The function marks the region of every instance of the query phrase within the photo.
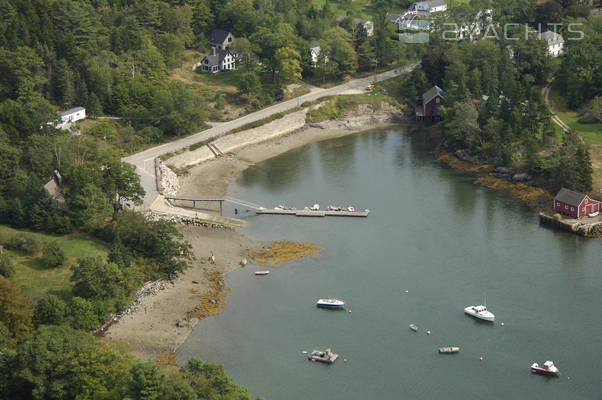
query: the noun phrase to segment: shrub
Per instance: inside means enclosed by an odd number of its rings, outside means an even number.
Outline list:
[[[67,312],[66,305],[61,299],[54,295],[47,295],[47,296],[38,301],[35,307],[33,320],[36,325],[59,325],[63,323]]]
[[[57,267],[61,265],[66,261],[66,257],[63,251],[56,242],[52,241],[54,242],[49,242],[44,245],[43,253],[42,258],[42,262],[48,267],[53,268]]]
[[[14,266],[12,262],[6,253],[2,253],[1,255],[0,253],[0,275],[2,275],[7,278],[9,278],[14,274],[15,270]]]
[[[75,329],[79,329],[89,331],[96,329],[98,325],[98,318],[95,312],[93,303],[80,297],[74,297],[71,301],[71,326]]]
[[[22,233],[14,235],[7,241],[6,246],[7,249],[12,250],[21,251],[27,255],[33,256],[37,254],[41,251],[43,247],[43,243],[34,236],[34,235]]]

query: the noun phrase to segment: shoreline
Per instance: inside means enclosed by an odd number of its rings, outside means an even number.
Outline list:
[[[211,315],[218,315],[226,305],[228,288],[223,285],[223,278],[229,273],[244,267],[244,260],[252,260],[252,254],[258,254],[279,242],[262,242],[229,228],[186,226],[181,225],[177,228],[184,234],[184,239],[191,243],[196,260],[192,262],[190,267],[171,282],[165,283],[162,288],[141,298],[133,311],[106,326],[103,336],[107,341],[121,341],[129,344],[131,353],[144,360],[153,361],[161,354],[175,353],[201,319]],[[261,162],[305,145],[401,124],[397,122],[377,122],[394,118],[391,114],[381,115],[375,124],[374,116],[362,116],[355,118],[341,118],[337,120],[308,125],[257,143],[252,143],[239,148],[236,153],[202,162],[190,167],[184,176],[177,176],[178,195],[214,196],[225,197],[229,186],[241,172]],[[305,258],[318,251],[315,245],[313,251],[298,253]],[[245,267],[251,270],[260,263]],[[211,255],[215,255],[215,263],[210,260]]]

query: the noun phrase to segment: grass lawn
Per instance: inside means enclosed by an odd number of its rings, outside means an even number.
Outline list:
[[[361,15],[362,18],[370,19],[370,15],[366,12],[367,10],[367,6],[372,2],[369,0],[349,0],[347,1],[343,0],[339,3],[334,1],[330,1],[330,6],[331,8],[337,16],[343,16],[347,15],[347,11],[352,11],[354,15]],[[318,6],[323,7],[327,0],[314,0],[313,3]]]
[[[570,127],[584,137],[587,142],[591,145],[602,145],[602,123],[596,123],[586,124],[579,122],[581,115],[577,112],[568,108],[566,98],[560,94],[556,88],[552,87],[549,95],[549,99],[554,112],[558,115],[558,117]]]
[[[5,250],[15,265],[16,272],[12,279],[20,285],[23,291],[35,301],[47,293],[52,293],[66,299],[70,298],[71,286],[70,279],[71,275],[70,266],[79,258],[97,256],[106,257],[108,253],[108,246],[101,242],[87,238],[82,235],[76,234],[57,236],[39,233],[33,233],[27,232],[43,242],[56,241],[67,256],[67,262],[62,266],[55,268],[47,268],[42,265],[39,259],[40,255],[34,256],[27,256],[18,252]],[[0,243],[12,236],[23,231],[0,225]]]

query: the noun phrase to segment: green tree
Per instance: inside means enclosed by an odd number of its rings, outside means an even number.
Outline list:
[[[10,333],[9,337],[11,342],[15,343],[33,328],[32,320],[33,312],[31,302],[21,291],[17,284],[6,278],[0,275],[0,322],[4,324],[8,329]]]
[[[157,366],[151,363],[138,363],[131,368],[132,380],[128,383],[126,391],[128,398],[134,400],[160,400],[166,397],[166,381],[165,376]]]
[[[67,313],[67,308],[65,303],[61,299],[56,296],[51,294],[48,294],[38,301],[35,307],[33,321],[37,326],[44,325],[61,325],[65,320]]]
[[[66,261],[66,257],[64,251],[60,247],[56,241],[51,241],[46,243],[45,243],[42,255],[42,261],[46,267],[53,268],[57,267],[61,265]]]
[[[340,75],[351,74],[355,72],[357,68],[357,57],[353,45],[352,36],[342,28],[337,26],[330,29],[325,32],[324,35],[326,39],[324,40],[325,46],[325,50],[330,60],[336,62],[337,64]]]
[[[79,259],[77,265],[73,265],[71,269],[73,273],[71,280],[74,284],[72,291],[76,295],[84,298],[101,299],[106,299],[115,297],[119,295],[124,284],[123,274],[117,265],[113,263],[104,263],[100,257],[90,257],[88,258]]]
[[[277,67],[277,81],[281,86],[289,84],[294,82],[302,77],[301,73],[302,69],[300,62],[300,54],[294,49],[287,47],[282,47],[275,52],[274,57]]]
[[[15,268],[11,260],[6,252],[2,252],[1,254],[0,252],[0,275],[4,276],[5,278],[9,278],[14,274],[15,270]]]
[[[70,324],[72,328],[87,331],[91,331],[97,328],[99,323],[99,319],[94,310],[94,305],[86,299],[79,297],[72,297],[70,305]]]

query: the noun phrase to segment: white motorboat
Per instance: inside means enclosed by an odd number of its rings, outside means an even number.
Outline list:
[[[452,353],[456,353],[460,351],[460,347],[450,346],[452,347],[443,347],[439,348],[439,353],[446,354]]]
[[[531,366],[531,372],[550,376],[556,376],[561,372],[557,369],[552,361],[547,361],[542,365],[541,366],[537,363],[533,363]]]
[[[465,308],[464,311],[467,314],[475,318],[480,319],[485,321],[494,322],[495,320],[495,315],[487,309],[487,307],[483,305],[479,305],[475,306],[470,306]]]
[[[593,218],[594,217],[598,216],[600,212],[598,211],[596,211],[596,212],[588,214],[588,216]]]
[[[255,275],[260,276],[264,276],[269,274],[271,272],[268,270],[258,270],[260,271],[255,271]]]
[[[412,331],[416,332],[418,331],[418,327],[414,324],[410,324],[409,327]]]
[[[318,211],[320,210],[320,206],[319,204],[315,204],[309,208],[311,209],[310,210],[314,211]]]
[[[345,306],[345,302],[337,299],[327,298],[329,299],[319,299],[316,304],[317,307],[328,308],[342,308]]]
[[[356,211],[354,207],[352,206],[348,206],[347,209],[347,211],[351,212],[355,212]]]

